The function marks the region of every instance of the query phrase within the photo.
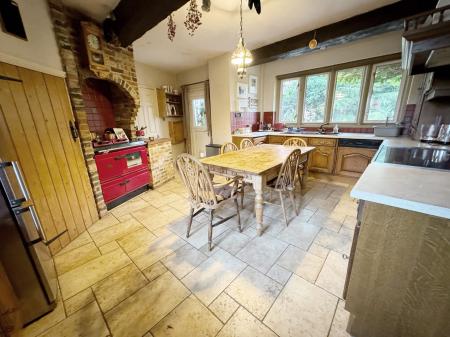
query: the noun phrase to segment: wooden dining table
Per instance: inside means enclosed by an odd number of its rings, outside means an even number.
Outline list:
[[[222,154],[201,159],[202,163],[207,166],[211,174],[228,177],[242,176],[245,182],[252,184],[255,191],[255,214],[256,218],[258,235],[261,235],[264,229],[263,218],[263,211],[264,205],[263,192],[267,181],[276,177],[283,163],[289,155],[295,148],[299,148],[302,152],[302,156],[306,156],[307,162],[309,164],[311,154],[315,147],[302,147],[266,144],[260,145]],[[308,165],[305,166],[305,180],[308,173]]]

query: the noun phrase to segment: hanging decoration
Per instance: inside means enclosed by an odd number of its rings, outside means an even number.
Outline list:
[[[316,31],[314,32],[314,36],[312,40],[311,39],[308,45],[311,50],[316,48],[318,44],[318,41],[316,39]]]
[[[211,4],[211,0],[203,0],[202,9],[202,11],[207,12],[211,11],[210,10]]]
[[[248,3],[248,5],[251,11],[253,8],[253,4],[255,7],[255,9],[258,15],[259,14],[261,13],[261,1],[259,0],[249,0]]]
[[[202,14],[198,9],[197,3],[196,0],[190,0],[189,8],[186,17],[184,24],[189,33],[190,36],[193,36],[195,32],[201,24],[200,20],[202,16]]]
[[[251,52],[246,48],[243,35],[243,25],[242,4],[242,0],[240,0],[240,38],[237,46],[231,57],[231,63],[237,66],[237,76],[241,79],[245,78],[247,71],[247,67],[251,64],[253,60]]]
[[[173,13],[171,13],[168,18],[168,24],[167,22],[168,30],[168,36],[169,40],[173,42],[173,40],[176,34],[176,25],[173,19]]]

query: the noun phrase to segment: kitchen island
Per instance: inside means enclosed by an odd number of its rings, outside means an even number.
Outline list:
[[[450,170],[443,170],[378,162],[375,157],[351,192],[351,196],[360,199],[344,294],[346,301],[345,307],[351,314],[347,331],[354,337],[398,336],[447,336],[450,329],[449,313],[450,309],[450,216]],[[425,144],[405,138],[384,140],[382,146],[409,148],[442,149],[448,151],[450,147]]]

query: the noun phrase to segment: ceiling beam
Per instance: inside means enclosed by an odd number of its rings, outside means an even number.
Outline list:
[[[403,0],[341,21],[307,32],[252,50],[254,60],[253,65],[261,64],[277,60],[298,56],[312,51],[308,46],[309,41],[313,38],[315,31],[318,44],[316,50],[354,41],[388,32],[402,30],[404,18],[435,8],[438,0]]]
[[[190,0],[160,0],[156,1],[142,0],[121,0],[114,10],[115,20],[113,24],[113,28],[120,41],[122,46],[128,46],[162,21],[167,18],[169,14],[177,10]]]

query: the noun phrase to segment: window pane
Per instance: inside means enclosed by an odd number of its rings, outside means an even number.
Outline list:
[[[298,105],[298,101],[299,79],[290,79],[288,80],[283,80],[281,83],[280,111],[279,121],[285,123],[296,123],[297,119]]]
[[[364,71],[364,67],[355,68],[342,70],[336,72],[336,83],[333,103],[332,116],[331,120],[334,122],[348,122],[353,123],[357,121],[358,114],[361,95],[361,90]]]
[[[402,76],[401,63],[396,63],[394,64],[388,64],[376,66],[374,79],[373,80],[372,91],[369,100],[368,111],[366,120],[371,121],[384,121],[386,118],[393,119],[395,115],[398,97],[399,94]]]
[[[193,99],[192,101],[194,116],[194,126],[197,127],[206,127],[206,118],[205,105],[205,101],[202,97],[198,99]]]
[[[328,81],[328,74],[320,74],[316,75],[311,75],[306,77],[306,85],[305,94],[304,109],[303,122],[308,123],[319,123],[324,121],[325,112],[327,95]]]

